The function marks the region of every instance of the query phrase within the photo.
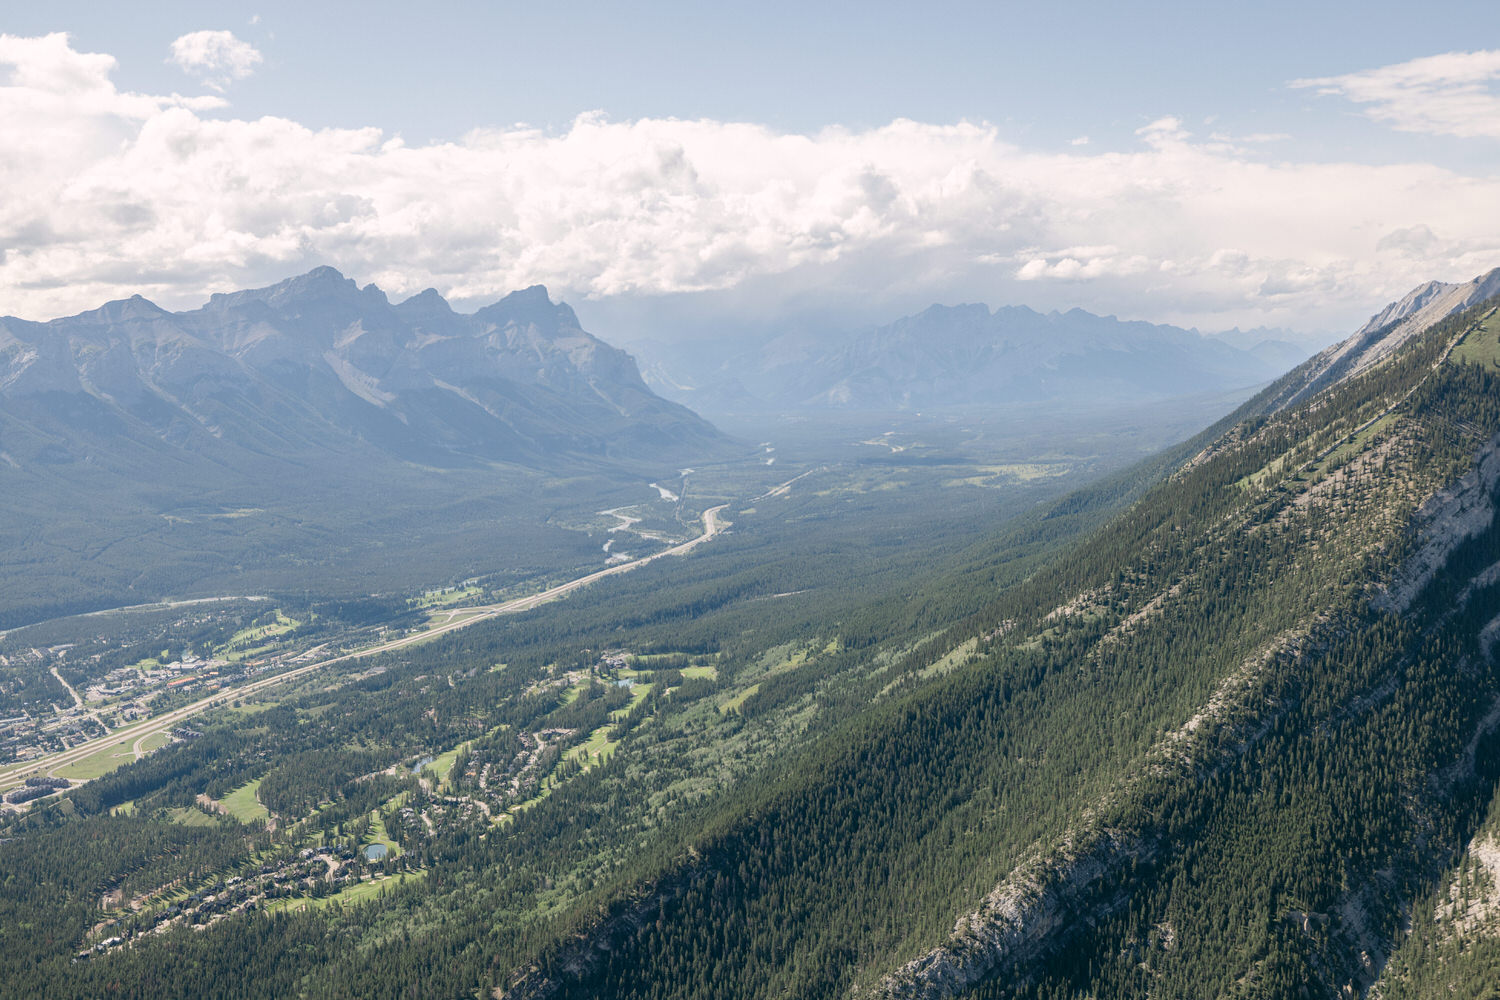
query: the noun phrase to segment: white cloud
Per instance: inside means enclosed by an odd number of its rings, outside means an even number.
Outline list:
[[[139,292],[176,307],[201,301],[208,292],[273,281],[322,262],[400,295],[430,286],[470,304],[540,281],[577,300],[740,290],[830,304],[964,300],[1083,308],[1208,327],[1264,323],[1300,326],[1348,325],[1426,278],[1464,279],[1500,263],[1500,178],[1468,178],[1433,166],[1270,163],[1235,145],[1194,139],[1174,117],[1144,126],[1138,150],[1032,152],[1009,143],[989,124],[930,125],[901,119],[879,128],[789,135],[754,124],[656,119],[620,123],[586,114],[560,134],[523,127],[477,130],[455,141],[413,147],[376,129],[312,129],[283,117],[243,120],[199,114],[222,100],[120,93],[111,82],[112,57],[74,52],[64,36],[0,40],[0,191],[0,312],[45,318]]]
[[[1191,135],[1184,127],[1180,119],[1174,116],[1167,116],[1158,119],[1136,130],[1136,134],[1149,145],[1158,148],[1186,141]]]
[[[1291,81],[1291,87],[1316,89],[1320,95],[1339,96],[1367,107],[1367,116],[1399,130],[1471,138],[1500,138],[1500,95],[1495,92],[1495,83],[1500,80],[1500,50],[1447,53],[1351,74]]]
[[[232,81],[248,77],[263,60],[262,54],[248,43],[239,39],[228,30],[203,30],[181,36],[171,43],[169,61],[185,72],[197,77],[207,85],[221,91]]]
[[[1091,247],[1069,247],[1051,252],[1027,251],[1017,256],[1025,261],[1015,272],[1015,278],[1024,281],[1034,281],[1042,279],[1085,280],[1108,277],[1128,277],[1146,272],[1151,266],[1150,260],[1142,255],[1130,255],[1113,246]]]

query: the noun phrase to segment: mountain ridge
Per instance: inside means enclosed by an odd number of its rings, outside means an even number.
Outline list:
[[[1467,282],[1458,283],[1426,282],[1376,313],[1350,337],[1321,351],[1310,360],[1303,382],[1281,397],[1286,405],[1299,401],[1349,375],[1356,374],[1378,363],[1412,339],[1448,317],[1500,293],[1500,268],[1496,268]]]
[[[423,438],[434,462],[512,461],[532,465],[565,456],[625,457],[723,446],[723,437],[688,410],[656,397],[643,382],[633,359],[583,330],[570,306],[553,303],[542,285],[516,292],[469,315],[457,313],[432,289],[394,305],[374,284],[361,287],[329,266],[263,288],[216,294],[196,310],[172,313],[137,295],[44,324],[0,317],[0,407],[48,392],[84,393],[129,417],[175,409],[176,421],[219,426],[194,408],[195,401],[221,414],[235,409],[250,438],[263,430],[243,405],[213,406],[212,396],[241,403],[280,396],[284,420],[308,424],[304,440],[358,439],[373,448],[420,462]],[[393,419],[407,427],[404,435],[380,426]]]
[[[691,841],[686,861],[665,876],[672,898],[633,902],[655,925],[599,924],[609,941],[563,940],[494,995],[581,997],[607,983],[616,996],[672,996],[670,971],[709,962],[736,996],[771,995],[760,983],[820,996],[1035,998],[1089,995],[1366,996],[1398,949],[1404,916],[1464,850],[1495,789],[1494,741],[1500,726],[1500,681],[1494,647],[1500,634],[1500,399],[1492,364],[1500,359],[1500,299],[1487,299],[1414,332],[1377,327],[1400,340],[1369,365],[1334,374],[1310,360],[1176,453],[1174,470],[1100,530],[933,644],[914,666],[961,661],[943,680],[838,733],[762,797]],[[771,916],[781,900],[795,900],[818,943],[776,931]],[[753,927],[754,945],[701,945],[694,927]],[[949,913],[911,901],[968,898]],[[796,953],[800,977],[765,956]],[[1345,343],[1382,346],[1364,330]],[[1019,791],[1031,783],[1050,789],[1039,799]],[[1500,824],[1500,798],[1485,823]],[[999,876],[983,887],[977,869]]]
[[[646,369],[647,378],[662,394],[713,411],[921,410],[1018,404],[1093,405],[1166,399],[1190,393],[1246,390],[1276,377],[1307,355],[1298,345],[1265,337],[1243,345],[1232,336],[1212,337],[1181,328],[1095,315],[1079,308],[1041,313],[1024,306],[936,305],[876,328],[811,337],[801,330],[776,336],[751,350],[727,356],[713,351],[657,357]]]
[[[431,289],[394,306],[380,289],[323,267],[263,288],[217,294],[195,309],[172,313],[137,295],[46,323],[0,318],[0,490],[7,516],[1,530],[5,624],[152,598],[319,583],[342,593],[421,585],[452,573],[559,559],[571,566],[596,544],[549,519],[631,483],[644,484],[679,468],[740,454],[742,446],[690,411],[649,391],[630,356],[583,330],[573,310],[536,285],[469,315],[455,312]]]

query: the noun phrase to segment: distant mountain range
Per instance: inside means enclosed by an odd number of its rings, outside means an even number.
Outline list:
[[[1311,353],[1271,331],[1234,331],[1216,338],[1179,328],[1098,316],[1079,309],[1044,314],[1022,306],[999,308],[973,305],[935,306],[885,326],[856,333],[811,337],[802,332],[780,336],[751,350],[679,352],[665,350],[645,369],[646,382],[663,395],[707,413],[760,412],[795,410],[920,410],[1027,403],[1123,403],[1245,388],[1271,381]]]
[[[201,309],[173,314],[138,296],[46,324],[0,318],[0,451],[10,465],[82,461],[127,439],[234,462],[234,450],[285,457],[306,452],[359,450],[438,468],[499,461],[544,467],[569,458],[658,460],[672,454],[697,455],[724,442],[714,428],[681,406],[660,399],[644,384],[631,357],[583,331],[569,306],[552,303],[541,285],[514,293],[471,315],[459,314],[433,289],[394,305],[374,285],[363,287],[325,266],[267,288],[216,295]]]
[[[362,288],[329,267],[269,287],[214,296],[200,309],[171,313],[138,296],[47,323],[0,318],[0,627],[45,616],[167,596],[311,588],[327,593],[371,593],[482,573],[524,574],[599,561],[599,546],[576,528],[578,515],[655,494],[646,484],[683,466],[741,453],[743,449],[689,410],[652,394],[629,356],[584,331],[569,306],[553,303],[540,285],[514,293],[472,314],[458,314],[431,289],[395,305],[373,284]]]

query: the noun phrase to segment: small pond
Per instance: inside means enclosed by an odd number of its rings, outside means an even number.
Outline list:
[[[378,861],[383,859],[388,855],[389,849],[385,844],[375,843],[364,848],[364,856],[369,861]]]

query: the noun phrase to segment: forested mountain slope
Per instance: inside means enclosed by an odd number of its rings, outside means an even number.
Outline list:
[[[792,486],[724,505],[734,529],[680,563],[661,560],[546,607],[326,670],[196,719],[194,734],[24,812],[0,813],[0,980],[29,996],[407,997],[1151,997],[1438,996],[1456,981],[1479,997],[1494,968],[1493,801],[1500,743],[1500,527],[1500,316],[1492,299],[1449,318],[1292,403],[1321,369],[1311,361],[1190,442],[1060,501],[1003,505],[938,480],[884,492],[811,470]],[[400,853],[373,861],[356,853],[376,845]]]
[[[1246,404],[1238,423],[1084,544],[1063,555],[923,654],[904,661],[913,692],[880,700],[692,838],[687,854],[579,938],[557,943],[498,991],[505,996],[836,996],[1346,996],[1368,991],[1402,940],[1405,916],[1471,842],[1481,863],[1489,843],[1480,827],[1494,787],[1500,679],[1492,648],[1500,627],[1500,531],[1493,520],[1500,456],[1500,324],[1490,300],[1410,337],[1383,359],[1290,407],[1280,405],[1308,368]],[[915,681],[947,649],[964,665],[925,687]]]

